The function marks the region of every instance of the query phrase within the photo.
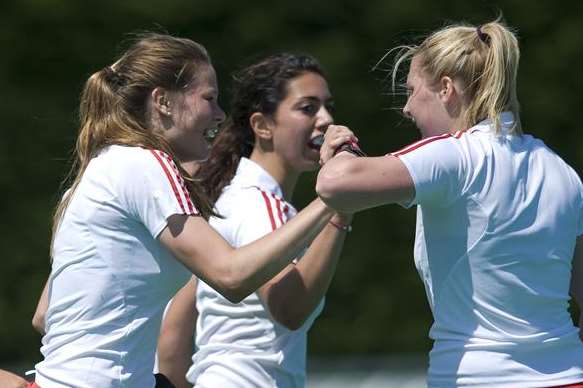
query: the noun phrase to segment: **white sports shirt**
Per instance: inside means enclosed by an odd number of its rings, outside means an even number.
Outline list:
[[[205,283],[199,280],[197,291],[197,307],[199,314],[196,332],[196,342],[198,350],[193,357],[193,365],[187,373],[187,379],[198,388],[304,387],[305,381],[307,332],[324,305],[322,301],[299,330],[291,331],[279,324],[273,319],[256,292],[252,294],[240,303],[234,304],[225,299]],[[239,247],[258,239],[279,227],[296,214],[296,210],[282,198],[282,192],[277,182],[260,166],[247,158],[242,158],[234,178],[224,190],[216,205],[218,213],[226,218],[211,218],[210,224],[234,247]]]
[[[510,112],[502,115],[503,127],[501,135],[495,135],[490,122],[484,121],[466,131],[427,138],[394,153],[404,162],[414,181],[416,196],[412,204],[417,204],[417,229],[414,253],[416,266],[424,283],[435,320],[429,335],[435,342],[429,358],[428,387],[547,387],[583,381],[583,344],[567,310],[572,261],[576,236],[583,234],[583,187],[577,174],[541,141],[528,135],[516,136],[508,135],[506,129],[514,120]]]
[[[190,273],[156,238],[167,224],[167,218],[174,214],[197,214],[174,163],[167,155],[159,151],[113,145],[108,147],[91,160],[66,211],[54,241],[52,270],[49,280],[49,305],[46,317],[46,332],[41,350],[45,360],[36,365],[36,383],[43,388],[64,387],[88,388],[131,387],[155,387],[152,370],[156,345],[163,311],[168,301],[189,278]]]

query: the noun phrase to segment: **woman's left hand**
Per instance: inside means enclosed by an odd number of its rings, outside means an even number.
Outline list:
[[[320,150],[320,165],[323,165],[334,156],[337,149],[343,144],[351,141],[358,142],[358,140],[352,131],[348,127],[339,125],[330,125],[327,129],[325,134],[324,141]]]

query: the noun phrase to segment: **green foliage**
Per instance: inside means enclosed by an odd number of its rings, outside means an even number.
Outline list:
[[[0,149],[0,169],[3,185],[2,261],[0,275],[0,361],[38,361],[39,338],[30,327],[30,320],[49,268],[48,252],[51,215],[75,140],[78,94],[87,75],[111,63],[127,33],[142,30],[163,30],[204,43],[212,55],[222,89],[222,103],[228,111],[229,73],[259,56],[284,50],[308,52],[318,57],[326,69],[337,106],[336,121],[355,129],[366,152],[379,156],[417,139],[417,132],[395,112],[402,101],[388,97],[382,87],[383,72],[370,70],[387,49],[453,21],[484,22],[495,18],[501,10],[509,24],[517,28],[522,48],[519,91],[526,131],[542,138],[580,172],[583,165],[583,139],[578,133],[583,78],[578,67],[583,55],[582,3],[577,1],[543,2],[510,0],[497,3],[454,0],[447,1],[325,0],[306,2],[277,1],[177,0],[163,2],[127,1],[20,0],[0,4],[0,42],[3,54],[0,63],[0,100],[3,108]],[[426,337],[431,320],[422,285],[412,263],[415,212],[392,206],[359,213],[327,300],[327,306],[311,332],[311,351],[318,353],[379,353],[425,351],[431,346]],[[303,179],[295,201],[301,205],[313,197],[314,176]]]

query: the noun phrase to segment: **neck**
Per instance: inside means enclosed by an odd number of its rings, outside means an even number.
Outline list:
[[[194,177],[200,166],[200,161],[194,160],[190,160],[192,161],[184,161],[180,163],[181,167],[191,176],[189,177]]]
[[[300,173],[295,171],[284,163],[276,154],[271,152],[267,153],[255,148],[251,154],[250,159],[259,165],[269,173],[278,183],[282,190],[284,198],[288,201],[290,201]]]

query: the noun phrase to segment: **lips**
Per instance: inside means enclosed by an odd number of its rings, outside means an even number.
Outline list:
[[[308,146],[313,149],[316,150],[320,150],[321,147],[324,141],[324,135],[322,134],[320,135],[318,135],[310,139],[309,143],[308,141]]]

